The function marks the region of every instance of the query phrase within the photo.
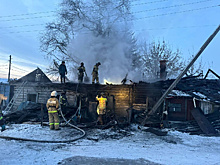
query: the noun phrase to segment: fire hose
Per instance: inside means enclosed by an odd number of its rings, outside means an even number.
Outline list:
[[[10,140],[14,140],[29,141],[34,142],[49,143],[67,143],[75,141],[82,138],[86,135],[85,131],[74,125],[69,122],[71,121],[67,121],[62,112],[62,110],[60,110],[61,115],[64,120],[66,123],[67,124],[72,127],[80,131],[81,133],[82,131],[82,135],[73,139],[67,140],[51,141],[53,140],[38,140],[34,139],[22,138],[7,136],[0,136],[0,138]],[[77,108],[80,109],[81,107],[81,103],[80,106]]]

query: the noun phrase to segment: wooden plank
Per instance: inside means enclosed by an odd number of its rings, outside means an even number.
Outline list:
[[[200,127],[202,131],[206,134],[217,134],[217,132],[211,124],[206,118],[203,113],[202,113],[200,108],[193,108],[195,109],[191,110],[191,113]]]

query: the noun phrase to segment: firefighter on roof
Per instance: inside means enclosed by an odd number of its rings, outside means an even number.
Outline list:
[[[65,75],[67,75],[67,69],[65,64],[65,60],[64,62],[63,60],[59,67],[59,73],[60,75],[61,83],[65,83]]]
[[[86,73],[85,67],[83,62],[81,62],[81,66],[79,67],[78,68],[78,82],[81,83],[83,82],[84,72]]]
[[[57,96],[57,92],[55,91],[54,90],[51,94],[51,98],[49,99],[48,100],[46,105],[48,110],[49,122],[50,127],[51,131],[52,129],[59,130],[59,117],[58,113],[59,103],[58,99],[55,97]]]
[[[97,63],[95,64],[97,65],[94,65],[92,73],[92,84],[94,84],[95,83],[95,79],[97,84],[99,84],[98,70],[98,67],[102,64],[99,62]]]

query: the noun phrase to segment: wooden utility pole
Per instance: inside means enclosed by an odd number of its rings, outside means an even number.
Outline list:
[[[191,61],[186,67],[180,74],[176,79],[166,91],[154,106],[152,109],[147,115],[141,124],[144,125],[145,125],[145,121],[149,118],[149,116],[153,115],[157,111],[161,104],[167,96],[178,83],[188,70],[194,63],[204,50],[216,35],[219,31],[220,29],[220,25],[219,25],[212,35],[209,37],[200,49],[199,51],[194,57]]]
[[[10,82],[10,76],[11,64],[11,54],[9,57],[9,67],[8,78],[8,82]]]

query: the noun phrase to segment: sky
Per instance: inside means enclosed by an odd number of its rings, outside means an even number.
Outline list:
[[[20,141],[0,139],[0,149],[1,153],[0,156],[1,164],[14,165],[37,165],[44,164],[48,165],[61,164],[109,164],[159,164],[168,165],[172,164],[179,165],[219,165],[220,159],[220,137],[192,135],[172,130],[168,130],[168,134],[165,136],[158,136],[149,132],[143,131],[137,128],[137,125],[131,125],[131,127],[124,129],[92,129],[86,130],[86,137],[70,143],[40,143],[25,141]],[[1,132],[1,136],[6,136],[20,138],[51,141],[70,140],[79,136],[80,133],[70,127],[63,127],[58,131],[50,131],[48,126],[41,126],[37,124],[10,124],[4,132]],[[118,163],[110,163],[113,159],[118,160]],[[122,163],[123,159],[128,159],[128,163]],[[103,158],[108,163],[100,163]]]
[[[220,16],[220,5],[219,0],[192,0],[188,1],[182,0],[133,0],[131,6],[131,11],[134,17],[131,21],[135,35],[139,41],[145,41],[149,42],[160,40],[164,40],[170,44],[173,49],[180,49],[182,53],[183,58],[187,60],[192,55],[196,54],[204,43],[220,24],[219,18]],[[9,55],[12,55],[12,63],[11,78],[19,78],[39,67],[45,72],[50,64],[49,60],[45,58],[45,53],[40,51],[40,32],[44,31],[45,24],[55,19],[55,12],[59,7],[60,0],[47,1],[39,0],[9,0],[0,0],[0,27],[1,31],[0,40],[0,78],[8,78],[8,73]],[[220,58],[219,54],[220,50],[220,32],[208,46],[197,61],[202,61],[204,73],[205,74],[209,68],[218,74],[220,74],[220,66],[218,62]]]

